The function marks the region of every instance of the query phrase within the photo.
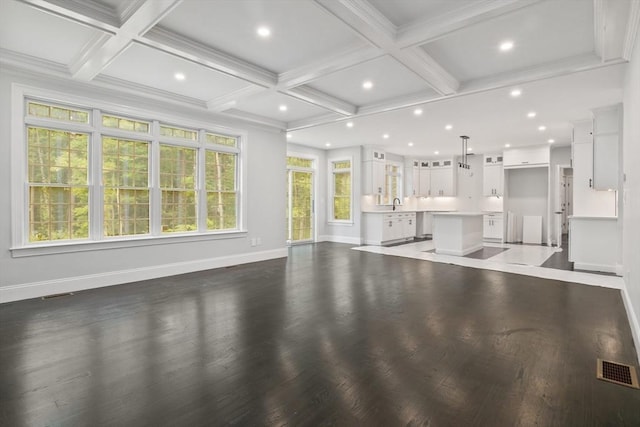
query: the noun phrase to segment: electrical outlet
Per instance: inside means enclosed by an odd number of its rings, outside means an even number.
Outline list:
[[[259,236],[256,240],[256,244],[259,245],[261,245],[262,244],[261,239]]]
[[[254,238],[252,238],[250,244],[251,242],[251,246],[253,247],[256,246],[256,239]]]

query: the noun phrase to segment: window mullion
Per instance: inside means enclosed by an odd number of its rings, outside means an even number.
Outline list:
[[[197,183],[196,187],[197,201],[198,225],[198,232],[207,232],[207,196],[205,174],[206,151],[204,147],[206,146],[206,131],[200,129],[199,134],[199,147],[197,153],[196,171],[197,175]]]
[[[101,119],[101,112],[95,108],[92,112],[92,121],[94,129],[91,133],[89,151],[89,160],[88,164],[89,170],[89,201],[90,206],[89,211],[89,236],[90,240],[102,240],[104,235],[103,231],[104,207],[104,191],[102,179],[102,144],[101,135],[97,129]]]
[[[160,132],[160,121],[154,120],[151,127],[153,139],[151,143],[150,157],[149,161],[150,179],[150,235],[157,236],[161,235],[162,205],[160,185],[160,144],[159,140]]]

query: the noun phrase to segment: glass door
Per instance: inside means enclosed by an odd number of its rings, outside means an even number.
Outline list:
[[[314,196],[313,192],[314,184],[314,175],[313,171],[301,170],[297,167],[293,168],[291,166],[292,161],[288,160],[289,167],[287,172],[287,207],[286,211],[287,221],[287,242],[290,244],[296,243],[311,242],[314,240]],[[305,160],[312,162],[311,160],[295,158],[293,159]]]

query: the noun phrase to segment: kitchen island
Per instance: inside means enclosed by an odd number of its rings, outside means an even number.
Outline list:
[[[436,254],[463,256],[483,248],[483,213],[479,212],[433,212],[433,238]]]

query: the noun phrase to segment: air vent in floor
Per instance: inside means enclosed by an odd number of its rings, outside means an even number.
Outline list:
[[[632,366],[604,360],[598,358],[597,363],[597,378],[606,381],[638,389],[640,388],[635,368]]]

